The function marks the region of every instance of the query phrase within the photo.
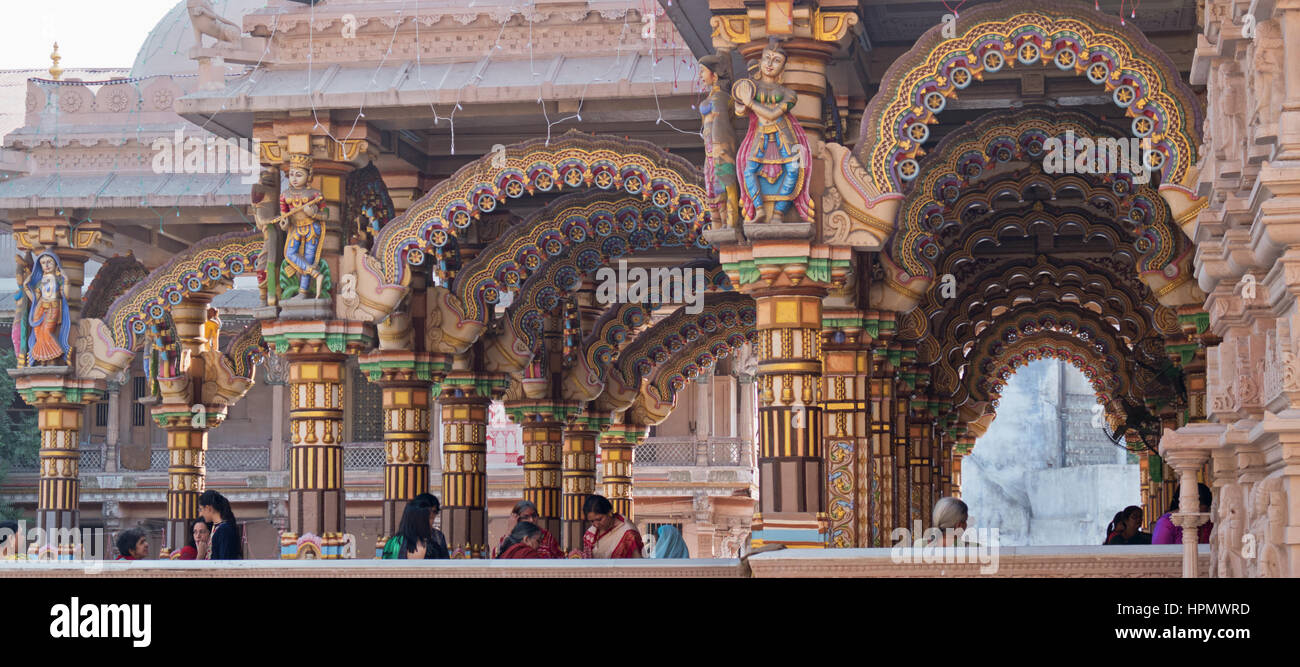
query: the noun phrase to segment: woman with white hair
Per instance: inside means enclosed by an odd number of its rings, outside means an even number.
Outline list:
[[[935,503],[932,514],[932,522],[934,527],[942,531],[939,546],[950,546],[969,545],[974,544],[963,538],[962,533],[967,529],[968,507],[962,500],[954,497],[943,497]]]

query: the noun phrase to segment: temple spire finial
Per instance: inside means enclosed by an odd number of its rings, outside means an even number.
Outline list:
[[[48,71],[50,73],[52,80],[59,80],[64,70],[58,65],[62,58],[58,52],[58,44],[56,41],[53,45],[53,50],[50,57],[52,64]]]

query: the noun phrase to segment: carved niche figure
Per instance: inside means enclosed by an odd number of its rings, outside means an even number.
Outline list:
[[[1267,134],[1276,133],[1276,125],[1280,111],[1280,101],[1278,96],[1279,78],[1281,67],[1280,60],[1283,44],[1277,20],[1270,20],[1258,24],[1251,67],[1251,84],[1254,90],[1254,111],[1258,125]]]
[[[700,78],[708,93],[699,108],[702,118],[702,131],[706,152],[704,173],[706,189],[715,222],[730,229],[738,226],[740,199],[736,160],[736,138],[729,111],[733,106],[728,91],[731,85],[730,53],[725,51],[718,55],[710,55],[700,59]]]
[[[187,7],[193,29],[196,47],[202,47],[202,37],[205,35],[213,37],[219,44],[238,45],[243,27],[227,19],[216,12],[209,0],[187,0]]]
[[[1245,522],[1242,489],[1240,485],[1229,483],[1221,487],[1218,500],[1215,537],[1213,548],[1215,552],[1217,567],[1217,576],[1221,578],[1240,577],[1244,574],[1243,558],[1241,552],[1245,530]]]
[[[26,321],[28,328],[27,338],[20,352],[27,360],[27,365],[66,365],[68,361],[70,320],[67,296],[68,290],[59,260],[53,253],[43,252],[37,258],[36,263],[23,285],[23,291],[29,304]]]
[[[257,261],[259,289],[264,304],[275,306],[278,302],[279,268],[283,258],[284,233],[276,222],[279,216],[280,172],[276,167],[262,168],[259,182],[253,185],[252,196],[254,219],[259,230],[264,236],[263,248]]]
[[[748,131],[739,149],[738,162],[744,165],[740,197],[746,223],[781,223],[792,204],[801,221],[811,222],[810,176],[811,154],[806,135],[792,113],[798,94],[781,83],[787,56],[774,38],[762,53],[756,78],[737,81],[732,88],[732,96],[736,103],[735,114],[749,116]]]
[[[1213,109],[1211,117],[1214,125],[1213,134],[1215,140],[1216,156],[1234,166],[1239,167],[1238,163],[1242,156],[1245,106],[1244,95],[1244,79],[1235,61],[1221,65],[1217,73],[1217,86],[1213,87],[1215,94],[1211,98]]]
[[[320,191],[309,186],[312,170],[312,157],[306,154],[290,154],[289,187],[279,198],[281,214],[277,221],[287,234],[280,274],[281,299],[305,300],[309,298],[327,298],[330,287],[328,266],[322,257],[324,238],[323,212],[318,205],[324,198]]]

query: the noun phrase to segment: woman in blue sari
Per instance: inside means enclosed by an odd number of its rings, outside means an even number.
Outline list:
[[[678,530],[674,527],[669,525],[661,525],[658,530],[655,548],[654,558],[660,559],[667,558],[690,558],[688,549]]]

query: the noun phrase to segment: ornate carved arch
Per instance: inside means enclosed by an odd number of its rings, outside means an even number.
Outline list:
[[[584,279],[612,261],[622,257],[659,248],[684,247],[694,246],[696,241],[686,236],[679,237],[661,227],[652,231],[642,226],[640,221],[653,219],[661,214],[656,210],[644,210],[641,217],[634,207],[626,219],[631,232],[622,224],[614,225],[608,236],[592,235],[579,243],[562,246],[558,255],[548,257],[544,264],[525,281],[514,302],[507,310],[501,334],[490,341],[484,361],[489,370],[500,372],[517,372],[523,369],[535,353],[542,333],[546,314],[554,311],[562,304],[565,294],[577,291],[582,285]]]
[[[1168,207],[1151,186],[1134,183],[1129,174],[1063,175],[1043,173],[1044,144],[1050,137],[1065,138],[1070,133],[1092,135],[1104,133],[1107,126],[1080,114],[1033,106],[1023,119],[1008,125],[1005,114],[988,114],[963,131],[946,138],[927,160],[905,201],[885,265],[891,269],[885,276],[900,310],[910,307],[909,301],[924,293],[938,274],[935,264],[952,244],[951,237],[960,236],[1018,211],[1043,210],[1054,212],[1071,210],[1109,222],[1129,240],[1138,257],[1137,271],[1172,304],[1194,299],[1200,295],[1190,293],[1192,242],[1171,223]]]
[[[666,363],[677,353],[702,336],[707,336],[720,327],[753,327],[757,320],[757,314],[752,297],[735,292],[721,292],[705,294],[703,310],[697,314],[686,313],[686,307],[679,308],[670,315],[643,332],[621,352],[610,370],[604,391],[597,399],[597,409],[604,411],[621,411],[632,405],[640,391],[641,383],[658,365]]]
[[[590,401],[595,399],[604,388],[609,369],[618,355],[620,348],[633,339],[639,331],[650,322],[651,311],[639,303],[616,303],[609,306],[594,323],[591,330],[582,340],[579,347],[580,352],[575,363],[566,369],[563,383],[564,398],[570,400]],[[710,291],[731,291],[732,287],[726,273],[715,259],[699,259],[676,267],[684,270],[705,269],[705,283]]]
[[[1132,396],[1132,376],[1125,356],[1127,349],[1108,326],[1089,311],[1070,306],[1051,308],[1037,306],[1010,314],[999,323],[982,331],[968,355],[960,386],[966,396],[960,397],[978,404],[987,403],[994,410],[1006,382],[1019,366],[1041,358],[1063,358],[1079,368],[1093,385],[1100,403],[1108,406],[1116,399]]]
[[[671,359],[655,368],[627,413],[628,422],[649,425],[656,425],[663,422],[672,412],[678,393],[690,380],[694,380],[714,366],[718,361],[736,353],[747,344],[757,344],[759,339],[757,330],[736,320],[731,327],[720,327],[705,337],[700,338],[674,354]]]
[[[710,247],[694,227],[679,221],[673,222],[670,215],[642,198],[625,196],[614,198],[599,192],[561,198],[508,229],[506,234],[492,242],[462,268],[452,283],[451,290],[465,306],[463,319],[487,323],[493,305],[499,300],[501,294],[518,290],[528,278],[570,247],[593,239],[602,242],[601,250],[608,257],[620,256],[620,243],[632,248],[641,248],[648,243],[695,247],[705,249]]]
[[[1162,176],[1160,190],[1180,223],[1206,203],[1194,196],[1196,149],[1200,142],[1201,115],[1194,96],[1168,57],[1133,25],[1123,25],[1117,18],[1069,1],[1047,7],[1035,0],[1012,0],[978,7],[962,15],[958,36],[949,40],[942,35],[943,26],[935,25],[886,71],[881,87],[864,112],[857,151],[880,193],[901,193],[901,183],[921,172],[916,159],[936,117],[954,97],[984,75],[1008,67],[1050,64],[1103,86],[1131,120],[1132,135],[1149,138]]]
[[[79,354],[78,371],[85,378],[104,378],[126,368],[142,345],[151,323],[169,328],[168,318],[172,308],[198,292],[222,292],[230,280],[254,266],[263,246],[262,234],[254,230],[212,237],[204,240],[169,260],[112,302],[103,319],[85,318],[81,320],[76,345]]]
[[[588,188],[639,196],[685,224],[701,229],[708,217],[702,175],[686,160],[647,142],[606,135],[589,135],[572,131],[548,143],[539,139],[512,144],[470,163],[424,195],[404,213],[383,228],[370,254],[378,259],[384,280],[390,285],[404,285],[408,279],[406,265],[422,263],[425,252],[444,245],[481,214],[494,211],[500,203],[527,195],[558,192],[566,188]]]

